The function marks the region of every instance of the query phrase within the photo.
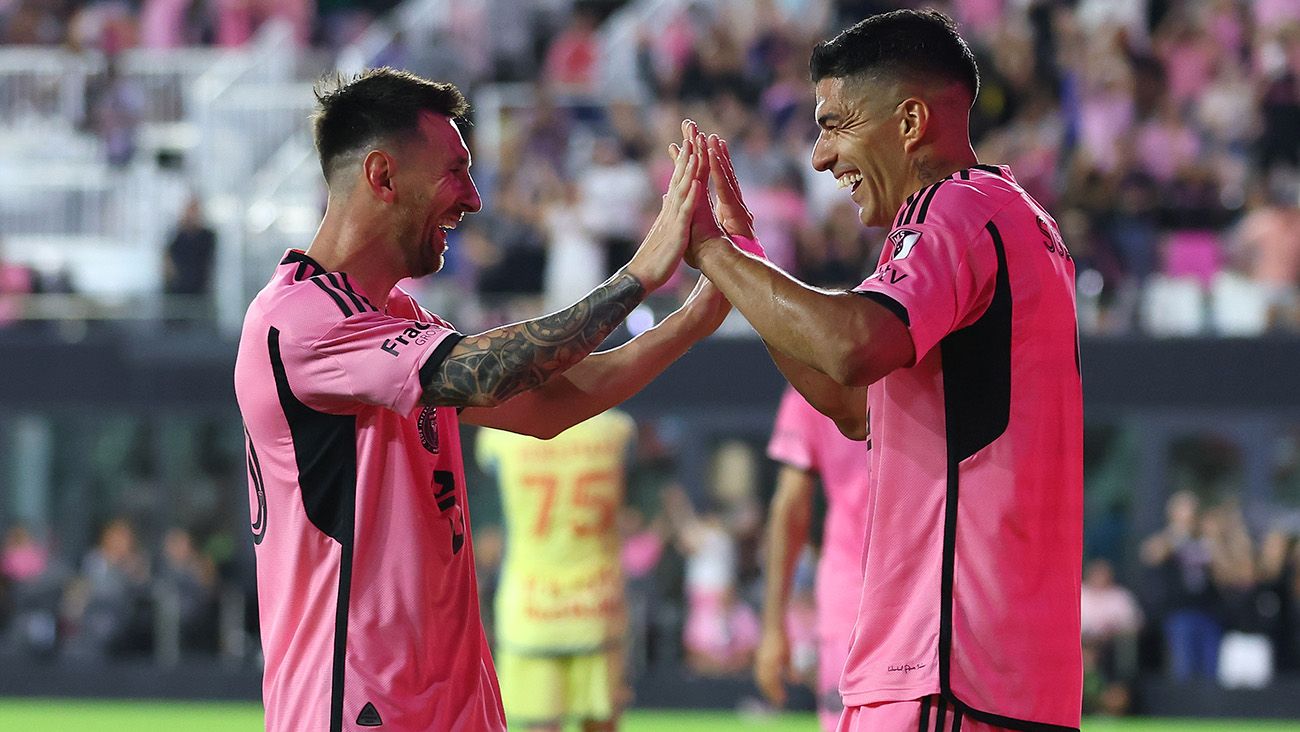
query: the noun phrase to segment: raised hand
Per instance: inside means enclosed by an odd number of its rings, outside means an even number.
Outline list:
[[[686,140],[676,160],[672,177],[660,211],[642,243],[624,270],[640,281],[647,291],[656,289],[669,279],[681,261],[689,239],[700,201],[708,212],[707,182],[708,168],[703,141]]]
[[[711,204],[715,221],[726,235],[738,248],[762,258],[767,258],[755,236],[753,215],[744,203],[725,140],[713,134],[705,138],[701,138],[693,122],[686,120],[683,124],[683,134],[685,139],[695,139],[707,151],[709,174],[716,196]],[[702,234],[713,234],[702,226],[697,230],[694,218],[691,239],[693,244],[709,237]],[[671,145],[670,152],[675,159],[679,151],[678,145]],[[692,254],[688,249],[687,256],[688,264],[693,260]],[[696,216],[702,217],[698,210]]]
[[[691,149],[698,151],[705,160],[705,164],[696,169],[697,179],[704,194],[695,204],[691,217],[690,244],[695,245],[707,240],[724,237],[724,232],[714,215],[707,193],[707,189],[710,173],[707,154],[706,139],[699,131],[697,125],[691,120],[687,119],[682,122],[683,141],[680,148],[675,145],[670,147],[670,154],[679,159],[682,153],[689,144]],[[686,261],[693,264],[689,247]]]
[[[714,211],[724,231],[729,235],[754,239],[754,218],[743,201],[741,190],[733,169],[726,141],[716,135],[709,135],[706,143],[711,178],[716,196]]]

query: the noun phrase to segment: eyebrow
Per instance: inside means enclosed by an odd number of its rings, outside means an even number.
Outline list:
[[[838,121],[842,119],[841,115],[837,113],[832,112],[821,115],[817,118],[817,124],[821,127],[825,127],[828,121]]]

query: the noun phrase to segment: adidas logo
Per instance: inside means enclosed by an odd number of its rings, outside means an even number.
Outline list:
[[[362,709],[356,720],[357,725],[368,727],[377,727],[382,726],[383,722],[378,712],[372,703],[367,702]]]

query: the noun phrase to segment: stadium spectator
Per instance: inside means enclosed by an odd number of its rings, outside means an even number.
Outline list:
[[[590,234],[596,237],[604,252],[605,267],[602,277],[611,273],[635,251],[642,225],[643,213],[655,196],[644,167],[631,157],[615,137],[603,136],[595,140],[590,161],[578,184],[577,219],[568,224],[582,227]]]
[[[99,658],[140,654],[150,651],[152,640],[152,623],[149,590],[151,571],[149,556],[139,547],[134,526],[127,518],[117,517],[106,523],[100,533],[98,544],[83,558],[79,577],[69,586],[65,600],[67,619],[75,629],[65,649],[70,656],[81,658]]]
[[[1202,533],[1203,526],[1199,499],[1189,490],[1180,490],[1169,498],[1166,507],[1167,524],[1163,529],[1142,542],[1140,554],[1143,564],[1157,571],[1158,591],[1161,595],[1155,615],[1163,619],[1163,628],[1168,657],[1168,671],[1173,678],[1181,681],[1196,678],[1214,679],[1217,670],[1219,646],[1224,631],[1217,616],[1219,602],[1211,567],[1214,557],[1208,540]]]
[[[1267,319],[1272,326],[1293,330],[1300,326],[1300,209],[1297,205],[1297,187],[1293,176],[1276,175],[1271,180],[1252,187],[1245,215],[1236,226],[1231,253],[1248,274],[1254,285],[1261,289],[1268,312]]]
[[[212,273],[215,262],[217,241],[216,232],[205,222],[201,200],[197,197],[191,197],[165,250],[163,290],[165,294],[187,296],[193,298],[210,296],[212,289]]]
[[[107,161],[115,167],[125,167],[134,157],[137,146],[137,134],[145,103],[144,94],[137,82],[121,73],[120,58],[110,55],[107,59],[103,78],[88,87],[86,104],[88,128],[99,137],[103,145]]]
[[[1106,559],[1093,559],[1085,566],[1081,596],[1081,631],[1085,654],[1085,675],[1094,677],[1085,681],[1084,710],[1101,711],[1114,716],[1127,711],[1131,698],[1130,688],[1137,675],[1137,634],[1143,623],[1143,616],[1133,593],[1115,582],[1113,569]]]
[[[729,531],[721,511],[705,510],[697,514],[689,508],[689,498],[682,493],[671,493],[666,497],[673,512],[677,543],[686,560],[685,592],[686,610],[684,641],[688,666],[697,673],[712,676],[737,674],[750,666],[759,639],[760,627],[756,613],[743,601],[738,586],[738,568],[737,543]]]
[[[0,238],[0,330],[13,325],[23,316],[27,295],[34,291],[38,283],[34,272],[27,266],[9,261],[5,257],[5,241]]]
[[[43,657],[50,656],[56,651],[58,639],[58,605],[65,576],[52,559],[48,547],[37,539],[25,524],[14,524],[5,533],[3,546],[0,550],[0,649]]]
[[[175,608],[178,614],[181,650],[215,653],[217,649],[216,620],[216,569],[212,561],[195,546],[193,535],[185,528],[173,527],[164,533],[157,569],[153,576],[155,591],[165,592],[176,601]]]

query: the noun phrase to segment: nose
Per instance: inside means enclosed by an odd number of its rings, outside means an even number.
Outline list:
[[[476,213],[480,211],[482,207],[482,203],[481,198],[476,186],[471,178],[467,176],[468,194],[461,204],[467,213]]]
[[[815,170],[820,171],[826,171],[832,169],[836,160],[836,156],[832,147],[825,137],[824,133],[819,133],[812,152],[811,163]]]

